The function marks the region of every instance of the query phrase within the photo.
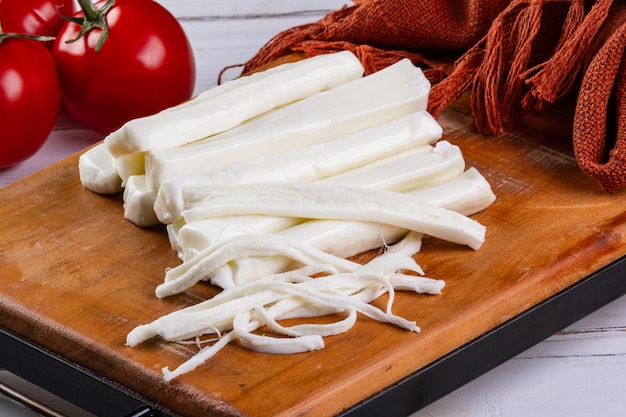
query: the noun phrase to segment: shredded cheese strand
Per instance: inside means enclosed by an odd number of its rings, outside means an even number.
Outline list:
[[[280,354],[310,351],[324,347],[323,337],[344,332],[354,326],[357,311],[379,321],[390,323],[415,332],[421,331],[416,324],[393,314],[390,307],[393,302],[393,281],[388,277],[400,275],[399,270],[420,270],[411,256],[401,251],[389,251],[351,272],[339,273],[311,279],[307,274],[327,270],[327,265],[313,265],[232,288],[205,302],[169,314],[147,325],[139,326],[127,335],[127,345],[133,346],[157,335],[172,341],[195,338],[207,333],[217,333],[232,330],[221,336],[217,342],[204,348],[173,371],[163,367],[163,373],[166,380],[170,380],[194,369],[213,356],[232,341],[238,340],[246,347],[255,351]],[[345,318],[330,324],[303,324],[287,327],[280,325],[276,320],[292,317],[295,311],[306,311],[310,316],[330,314],[343,311],[347,313]],[[368,303],[386,292],[390,292],[390,299],[384,311]],[[265,324],[272,330],[287,337],[274,337],[252,333]]]
[[[255,256],[287,256],[303,264],[309,264],[322,262],[340,270],[349,270],[354,268],[354,263],[318,250],[309,245],[287,239],[277,235],[249,233],[241,233],[230,237],[208,248],[190,260],[177,267],[167,270],[165,281],[157,287],[155,293],[160,298],[179,293],[189,288],[200,281],[210,279],[210,275],[219,267],[239,258]]]

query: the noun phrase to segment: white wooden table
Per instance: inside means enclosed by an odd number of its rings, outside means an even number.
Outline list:
[[[626,297],[621,297],[610,304],[416,413],[412,417],[482,416],[486,417],[567,416],[623,416],[626,407]],[[197,93],[215,86],[220,69],[228,65],[243,63],[272,36],[283,29],[318,19],[329,11],[347,2],[339,0],[318,0],[314,2],[301,0],[231,0],[227,2],[214,2],[203,0],[159,0],[180,19],[191,41],[197,60]],[[0,171],[0,188],[86,147],[102,138],[97,134],[82,127],[68,115],[63,113],[45,145],[35,156],[20,165]],[[14,383],[21,389],[69,415],[82,415],[50,395],[24,385],[6,372],[0,370],[0,382]],[[32,413],[0,396],[0,416],[28,416]],[[238,76],[238,69],[226,73],[226,79]]]

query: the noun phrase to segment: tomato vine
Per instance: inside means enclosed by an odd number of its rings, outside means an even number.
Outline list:
[[[96,52],[100,52],[104,43],[109,35],[109,28],[106,19],[106,15],[114,4],[114,0],[108,0],[100,9],[96,8],[93,2],[89,0],[77,0],[84,15],[81,17],[75,17],[71,16],[65,17],[67,20],[78,24],[81,28],[76,38],[72,40],[68,40],[69,43],[74,42],[83,37],[88,32],[96,28],[102,29],[102,31],[95,48]]]

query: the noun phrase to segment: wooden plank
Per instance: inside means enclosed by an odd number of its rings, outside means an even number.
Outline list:
[[[614,368],[620,364],[619,351],[615,351],[610,343],[606,347],[602,342],[592,351],[571,354],[576,370],[571,369],[561,358],[563,347],[556,348],[550,339],[539,346],[543,349],[547,346],[553,347],[550,351],[542,351],[537,357],[527,355],[503,366],[504,371],[493,372],[438,402],[424,411],[437,416],[456,416],[461,414],[490,415],[497,411],[510,416],[535,415],[547,415],[546,411],[556,399],[560,400],[558,407],[560,415],[575,414],[589,406],[595,409],[591,414],[617,415],[617,409],[624,406],[623,396],[616,394],[621,391],[619,381],[604,374],[605,370],[617,375],[621,370]],[[273,17],[270,12],[277,11],[281,14],[294,3],[305,3],[290,0],[287,5],[280,1],[263,1],[267,8],[262,10],[262,21],[272,20],[268,25],[259,24],[257,20],[242,19],[252,14],[256,2],[207,2],[203,0],[193,0],[182,2],[163,0],[169,7],[176,8],[184,26],[193,32],[191,38],[196,50],[199,69],[199,86],[203,88],[215,84],[217,72],[225,65],[241,62],[282,27],[287,27],[291,22]],[[26,169],[35,170],[62,156],[61,149],[66,146],[77,150],[100,138],[92,132],[81,130],[75,121],[63,117],[47,144],[36,157],[19,166],[0,173],[0,186],[10,183],[12,179],[22,176]],[[308,1],[301,13],[294,8],[303,21],[317,19],[305,8],[318,7],[320,2],[311,5]],[[612,337],[624,339],[623,332],[612,332],[600,323],[598,332],[606,332]],[[626,311],[623,296],[619,309],[611,313],[611,317],[624,317],[618,313]],[[229,16],[222,9],[229,9],[235,3],[242,7]],[[223,33],[236,34],[237,43],[228,43]],[[451,124],[454,129],[468,120],[460,117]],[[565,134],[560,146],[567,149],[569,137]],[[219,8],[214,14],[204,13],[207,7]],[[575,347],[580,345],[573,340],[566,345]],[[535,383],[540,380],[551,381],[545,384]],[[592,393],[595,401],[587,401]],[[4,236],[4,223],[0,232]],[[0,196],[0,207],[4,203]],[[458,392],[465,393],[459,397]]]
[[[77,154],[0,190],[0,278],[0,325],[42,346],[179,413],[190,415],[330,416],[354,404],[522,312],[624,254],[626,203],[622,193],[607,195],[579,171],[568,146],[570,111],[555,111],[534,117],[527,127],[521,127],[502,137],[486,138],[472,131],[464,102],[441,116],[446,139],[461,146],[469,165],[477,167],[490,181],[498,198],[492,206],[474,217],[488,227],[487,243],[478,251],[427,238],[417,259],[429,276],[447,281],[443,296],[398,294],[394,312],[417,322],[424,331],[414,334],[360,317],[356,327],[346,334],[328,338],[325,350],[283,357],[250,352],[234,343],[199,369],[168,384],[162,380],[160,370],[164,366],[175,367],[196,351],[194,346],[174,345],[155,340],[132,349],[124,346],[125,336],[133,327],[215,294],[215,289],[201,284],[181,295],[159,301],[153,291],[162,280],[165,267],[179,264],[162,228],[140,229],[123,220],[120,197],[101,197],[84,190],[77,179]]]

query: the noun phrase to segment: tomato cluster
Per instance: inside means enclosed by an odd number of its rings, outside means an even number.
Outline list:
[[[118,128],[129,120],[158,112],[191,98],[195,84],[195,63],[192,49],[180,24],[166,9],[154,0],[111,0],[94,3],[90,0],[78,0],[80,8],[75,8],[73,0],[0,0],[0,169],[14,165],[32,156],[43,144],[52,130],[62,103],[73,116],[86,127],[104,135]],[[53,37],[50,41],[43,37]]]

